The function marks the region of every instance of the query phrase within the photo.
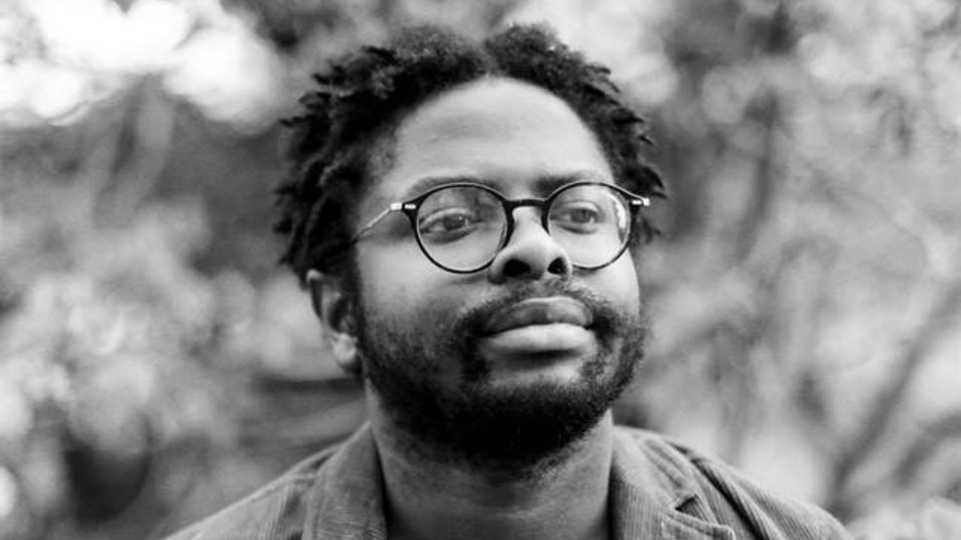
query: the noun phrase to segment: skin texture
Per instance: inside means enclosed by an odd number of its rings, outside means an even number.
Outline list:
[[[315,302],[338,362],[348,370],[362,364],[367,377],[370,414],[385,480],[391,538],[605,538],[609,534],[606,511],[613,424],[608,406],[630,378],[641,351],[644,327],[635,267],[628,253],[601,270],[579,271],[540,225],[538,210],[526,206],[515,211],[516,226],[512,238],[487,270],[465,275],[452,274],[433,265],[418,249],[406,216],[390,215],[357,245],[355,283],[347,283],[313,272],[309,278]],[[363,200],[357,213],[362,224],[393,203],[424,192],[427,178],[486,182],[511,198],[542,197],[561,184],[582,178],[614,183],[612,172],[592,133],[564,102],[542,89],[510,79],[492,78],[465,84],[418,107],[397,127],[392,164]],[[510,312],[524,299],[556,306],[570,301],[593,314],[594,324],[531,324],[491,335],[477,335],[477,328],[497,313]],[[451,417],[449,432],[433,433],[437,420],[419,426],[417,419],[439,407],[441,415],[460,407],[465,414]],[[467,420],[486,417],[492,420],[473,434],[456,432]],[[533,432],[546,424],[548,431],[513,445],[511,434]],[[564,419],[558,426],[581,426],[568,431],[549,427],[554,416]],[[419,408],[425,400],[442,404],[431,409]],[[420,385],[420,395],[407,390]]]

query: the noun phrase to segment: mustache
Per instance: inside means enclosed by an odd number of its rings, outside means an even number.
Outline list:
[[[459,341],[466,339],[473,340],[483,335],[483,329],[488,321],[496,314],[526,300],[550,297],[567,297],[582,303],[593,315],[592,329],[600,336],[606,336],[625,323],[624,318],[612,304],[587,288],[578,286],[568,281],[556,280],[544,282],[531,282],[514,285],[493,297],[467,309],[457,318],[450,336]]]
[[[630,332],[629,328],[637,326],[638,321],[620,311],[610,302],[588,289],[563,280],[542,282],[531,282],[510,286],[493,297],[468,308],[457,317],[449,328],[445,347],[451,351],[463,351],[462,371],[466,385],[482,381],[488,370],[487,362],[477,354],[477,343],[483,336],[488,321],[497,313],[523,301],[539,298],[564,296],[581,302],[592,315],[591,329],[595,334],[602,350],[609,354],[616,339]]]

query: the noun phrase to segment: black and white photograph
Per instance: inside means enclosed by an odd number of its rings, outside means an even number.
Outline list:
[[[0,0],[0,540],[961,540],[961,0]]]

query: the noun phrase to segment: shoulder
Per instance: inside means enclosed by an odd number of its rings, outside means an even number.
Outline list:
[[[719,524],[728,525],[738,534],[737,538],[794,539],[826,540],[831,539],[850,539],[849,535],[841,525],[825,511],[813,505],[801,502],[760,487],[727,464],[702,454],[674,440],[651,432],[630,428],[618,427],[618,438],[636,448],[670,483],[676,490],[685,492],[686,496],[675,495],[674,500],[685,502],[679,508]]]
[[[339,446],[335,446],[324,450],[299,463],[287,472],[251,494],[214,514],[166,538],[166,540],[266,540],[293,538],[300,538],[307,509],[309,494],[321,479],[322,468]]]

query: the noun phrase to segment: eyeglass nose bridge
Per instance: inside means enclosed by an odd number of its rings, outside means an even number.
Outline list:
[[[547,208],[552,202],[552,198],[533,198],[509,199],[503,198],[502,202],[505,214],[506,222],[506,230],[504,236],[500,245],[495,253],[495,256],[509,244],[515,230],[516,222],[514,215],[515,210],[522,207],[534,207],[541,210],[541,215],[540,224],[549,237],[553,238],[550,231],[549,218]]]
[[[509,229],[513,229],[515,220],[514,215],[515,210],[522,207],[528,206],[537,208],[541,210],[541,223],[547,231],[549,221],[547,212],[545,210],[551,202],[550,199],[536,198],[526,198],[522,199],[503,199],[503,204]]]

